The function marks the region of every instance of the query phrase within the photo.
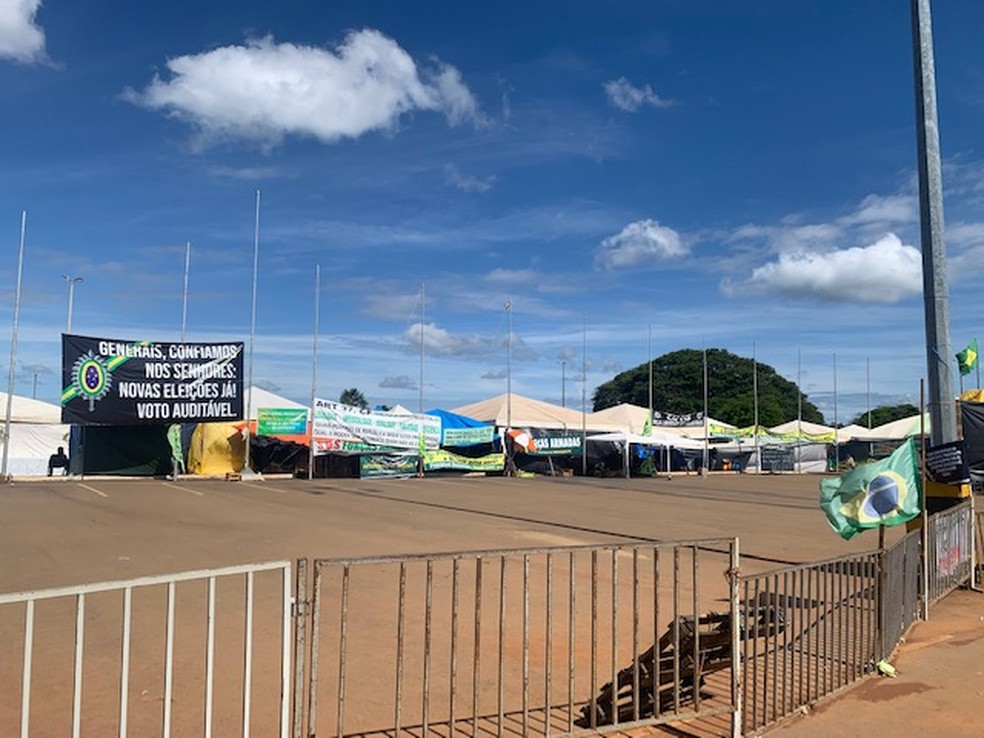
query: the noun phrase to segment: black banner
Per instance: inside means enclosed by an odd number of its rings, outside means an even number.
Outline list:
[[[162,343],[95,338],[62,334],[62,422],[80,425],[166,425],[171,423],[243,420],[243,343]]]
[[[685,414],[678,414],[666,413],[654,410],[653,413],[652,425],[662,427],[683,427],[701,425],[704,421],[704,416],[703,412],[697,412]]]
[[[970,481],[969,471],[964,456],[964,441],[957,441],[927,448],[925,461],[927,477],[931,480],[942,484],[957,485]]]

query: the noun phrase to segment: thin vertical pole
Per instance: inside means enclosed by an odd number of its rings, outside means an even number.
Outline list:
[[[515,469],[513,457],[513,442],[510,433],[512,426],[512,379],[511,374],[512,352],[512,308],[511,301],[507,301],[504,306],[507,316],[507,395],[506,399],[507,405],[506,433],[503,442],[506,449],[506,476],[515,476]]]
[[[840,458],[839,445],[837,436],[838,418],[837,374],[837,364],[836,353],[833,353],[833,416],[834,438],[834,451],[835,471],[839,463]]]
[[[802,471],[801,451],[802,431],[802,403],[803,395],[801,387],[801,349],[797,349],[797,451],[796,455],[798,471]]]
[[[586,397],[587,375],[587,332],[586,313],[582,313],[582,395],[581,399],[582,429],[581,447],[582,455],[582,475],[587,476],[587,457],[586,434]]]
[[[922,616],[924,621],[929,621],[929,603],[930,599],[929,592],[929,539],[928,535],[929,519],[926,501],[926,448],[925,423],[925,380],[920,378],[920,404],[921,488],[922,493],[921,508],[921,546],[922,550],[921,565],[921,574],[923,581]]]
[[[183,290],[182,307],[181,330],[181,342],[184,343],[186,335],[189,284],[190,259],[191,247],[189,240],[186,244],[184,269]]]
[[[419,373],[419,412],[424,413],[424,382],[425,360],[425,340],[424,342],[426,300],[425,289],[425,284],[421,283],[421,315],[419,336],[420,350]]]
[[[872,428],[872,412],[870,392],[870,357],[866,357],[866,403],[868,408],[867,415],[867,426],[869,430]]]
[[[308,431],[309,449],[308,480],[313,479],[313,473],[315,462],[314,422],[314,412],[316,397],[318,362],[318,339],[320,328],[320,263],[315,270],[314,318],[313,325],[312,373]]]
[[[648,327],[648,414],[649,422],[652,423],[653,408],[654,402],[654,386],[653,368],[652,345],[652,324],[650,323]]]
[[[26,230],[26,211],[22,211],[15,297],[9,368],[5,417],[5,426],[2,459],[2,469],[0,469],[0,477],[6,480],[8,473],[9,441],[10,437],[13,395],[15,376],[17,341],[18,334],[21,296],[23,264]]]
[[[754,442],[756,459],[759,459],[759,413],[758,392],[757,369],[757,359],[755,342],[753,342],[753,378],[754,432]],[[761,464],[757,464],[757,473],[761,473]]]
[[[709,442],[708,393],[708,374],[707,351],[706,344],[703,349],[703,425],[704,435],[703,462],[702,467],[707,472],[709,465],[709,450],[708,446]]]
[[[251,310],[247,399],[246,418],[246,438],[244,464],[244,471],[250,470],[250,423],[252,411],[252,397],[255,344],[256,312],[258,272],[259,238],[261,193],[257,189],[255,200],[254,242],[253,259]]]

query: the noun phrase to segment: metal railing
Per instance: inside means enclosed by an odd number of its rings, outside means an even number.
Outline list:
[[[974,524],[972,510],[972,504],[969,500],[929,517],[929,525],[927,530],[928,570],[928,597],[930,606],[971,578],[974,539],[973,534]]]
[[[921,570],[922,532],[914,529],[884,552],[881,568],[881,641],[878,659],[889,657],[909,629],[920,617],[922,571]]]
[[[752,734],[813,702],[848,686],[867,674],[871,669],[878,644],[879,582],[880,561],[878,552],[868,552],[741,577],[741,639],[743,700],[741,734]]]
[[[670,543],[658,542],[459,552],[445,554],[315,560],[314,569],[306,725],[295,722],[295,736],[389,735],[493,735],[542,736],[613,730],[734,712],[739,687],[731,674],[736,642],[737,539],[716,539]],[[718,613],[704,612],[702,603],[725,602]]]
[[[0,726],[0,735],[87,735],[151,736],[228,734],[230,724],[239,722],[237,733],[247,738],[252,727],[286,738],[289,733],[291,606],[291,563],[280,561],[0,595],[0,641],[14,644],[18,628],[22,631],[19,710],[11,699],[13,691],[0,698],[12,712],[19,713],[17,728]],[[254,709],[254,695],[262,688],[279,690],[278,697]],[[71,702],[57,697],[70,674]],[[254,643],[254,630],[277,637]],[[255,664],[263,665],[263,673],[254,684]]]

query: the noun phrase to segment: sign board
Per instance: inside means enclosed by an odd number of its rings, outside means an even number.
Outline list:
[[[243,420],[243,343],[166,343],[85,337],[62,334],[62,371],[61,422],[79,425],[167,425],[177,422],[210,422]]]
[[[479,427],[444,428],[442,446],[462,446],[475,445],[493,442],[494,430],[493,426],[483,426]]]
[[[372,411],[316,398],[313,421],[314,425],[313,432],[316,439],[335,439],[341,441],[359,441],[366,444],[403,449],[419,449],[422,436],[425,449],[439,448],[441,436],[441,418],[424,414],[399,415]]]
[[[960,485],[970,481],[970,475],[965,459],[963,441],[957,441],[927,448],[925,461],[927,477],[932,481],[950,485]]]
[[[795,450],[793,447],[775,446],[761,446],[759,449],[759,469],[763,471],[768,471],[772,472],[781,471],[794,471],[795,467]]]
[[[259,408],[257,412],[257,435],[300,435],[307,433],[307,420],[308,412],[306,408]]]

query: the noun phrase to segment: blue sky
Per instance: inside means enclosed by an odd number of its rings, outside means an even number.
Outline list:
[[[506,391],[507,300],[513,306],[512,390],[552,402],[580,403],[585,324],[588,393],[619,371],[647,361],[650,325],[653,356],[682,348],[721,347],[770,364],[794,381],[800,354],[802,387],[831,421],[836,353],[837,417],[843,423],[866,408],[866,360],[870,360],[872,404],[918,401],[919,378],[925,374],[909,6],[904,0],[831,3],[819,0],[488,3],[300,2],[0,2],[0,134],[4,149],[0,193],[0,326],[11,326],[21,211],[28,212],[15,392],[55,401],[69,290],[61,274],[84,278],[75,291],[73,332],[93,336],[176,341],[180,333],[185,244],[191,242],[187,340],[249,340],[255,192],[262,192],[254,377],[260,384],[301,402],[310,397],[315,265],[322,275],[317,395],[335,399],[344,387],[359,387],[372,403],[418,405],[421,288],[424,284],[425,406],[452,407]],[[954,351],[983,332],[984,206],[984,17],[978,0],[935,2],[934,21]]]

